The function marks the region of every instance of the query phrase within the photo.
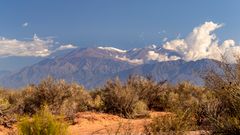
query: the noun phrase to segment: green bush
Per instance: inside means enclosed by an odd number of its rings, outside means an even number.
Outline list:
[[[149,109],[152,109],[160,111],[164,111],[167,107],[167,97],[168,91],[165,86],[164,87],[165,82],[160,82],[158,83],[155,81],[150,77],[143,78],[145,77],[134,75],[136,76],[130,76],[127,81],[126,85],[134,90],[138,96],[140,100],[146,103]]]
[[[86,92],[82,86],[75,84],[69,84],[62,80],[58,81],[55,80],[51,78],[48,78],[44,80],[38,85],[33,85],[28,87],[22,92],[24,97],[23,98],[22,102],[19,107],[19,109],[23,111],[23,113],[29,114],[31,115],[37,112],[44,104],[48,105],[51,112],[55,114],[64,113],[62,114],[68,115],[68,113],[74,113],[78,111],[85,111],[91,108],[91,97],[88,92]]]
[[[99,111],[103,111],[104,109],[104,104],[102,100],[102,97],[100,95],[96,95],[93,99],[93,106],[94,110]]]
[[[206,90],[200,87],[195,86],[188,82],[182,82],[174,86],[169,86],[168,89],[170,91],[168,97],[168,102],[167,102],[169,110],[171,111],[178,110],[185,110],[193,107],[197,105],[201,101],[204,99],[204,94],[207,94]]]
[[[13,104],[9,98],[12,94],[13,92],[10,90],[0,90],[0,125],[1,125],[7,128],[11,128],[16,121],[16,117],[14,113],[13,114],[13,109],[12,109],[14,105]]]
[[[102,98],[104,106],[104,110],[106,113],[110,113],[118,115],[124,117],[129,118],[133,118],[136,111],[134,110],[139,100],[135,90],[131,86],[122,84],[120,81],[121,80],[116,79],[115,81],[108,81],[108,82],[102,90]]]
[[[67,124],[62,121],[58,121],[57,117],[52,115],[48,108],[48,107],[45,106],[37,113],[31,118],[27,117],[22,118],[17,126],[18,126],[18,130],[20,135],[66,135],[67,133]]]
[[[138,101],[135,106],[134,109],[134,113],[133,113],[135,117],[142,118],[140,117],[145,117],[149,116],[149,114],[147,110],[148,110],[148,108],[145,102],[141,101]]]

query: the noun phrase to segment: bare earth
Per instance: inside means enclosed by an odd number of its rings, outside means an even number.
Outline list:
[[[171,113],[163,112],[150,112],[150,118],[140,119],[125,119],[118,116],[103,113],[89,112],[79,112],[81,113],[77,113],[75,121],[76,123],[75,125],[71,125],[68,130],[69,135],[90,135],[119,134],[123,134],[130,133],[139,135],[144,129],[144,125],[145,125],[150,122],[152,117],[159,117],[170,114]],[[3,127],[0,126],[0,135],[8,135],[9,132],[16,131],[16,128],[11,129],[7,129]],[[200,131],[195,131],[193,132],[189,132],[189,135],[200,135]]]
[[[113,115],[101,113],[83,112],[84,113],[79,113],[77,114],[77,118],[76,120],[77,124],[69,127],[69,131],[71,135],[90,134],[112,134],[119,133],[119,132],[123,134],[129,132],[136,134],[137,134],[141,133],[144,129],[144,125],[150,122],[150,118],[146,119],[126,119]],[[151,112],[151,117],[158,116],[162,116],[167,114],[169,113],[161,112]]]

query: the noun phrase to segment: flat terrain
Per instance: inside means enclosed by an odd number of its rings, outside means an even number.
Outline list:
[[[127,134],[125,133],[139,134],[144,131],[144,125],[145,125],[151,121],[151,118],[156,117],[160,117],[162,116],[171,114],[172,113],[164,112],[150,112],[150,117],[148,118],[134,119],[125,119],[118,116],[113,115],[109,114],[92,112],[80,112],[76,114],[76,118],[75,120],[76,124],[74,125],[69,126],[69,127],[68,131],[70,135],[97,135],[114,134],[118,133],[119,134]],[[8,129],[1,126],[0,127],[0,135],[10,135],[8,134],[16,130],[16,128],[15,125],[13,129]],[[190,135],[200,135],[200,131],[196,131],[192,132],[187,133]]]
[[[82,112],[83,113],[78,113],[77,115],[76,122],[78,123],[69,127],[69,132],[71,135],[88,134],[112,134],[119,133],[124,134],[130,132],[136,134],[137,134],[141,133],[144,129],[144,125],[150,122],[150,118],[140,119],[125,119],[118,116],[107,114],[102,113]],[[149,117],[162,116],[170,113],[162,112],[151,112]]]

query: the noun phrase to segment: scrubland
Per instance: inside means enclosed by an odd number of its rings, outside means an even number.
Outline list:
[[[102,87],[92,90],[88,90],[79,84],[73,83],[68,83],[63,80],[55,80],[50,77],[43,80],[37,85],[28,84],[29,86],[16,90],[1,88],[0,93],[0,123],[2,132],[11,135],[54,135],[83,134],[124,134],[128,135],[133,134],[162,135],[203,134],[236,135],[240,135],[240,61],[235,65],[219,63],[222,70],[218,72],[214,72],[209,70],[202,74],[202,78],[206,81],[204,86],[196,86],[188,82],[184,82],[174,85],[167,83],[167,81],[159,82],[154,81],[151,77],[131,76],[125,82],[121,82],[118,78],[109,81]],[[91,129],[91,123],[83,125],[85,119],[92,122],[92,130],[97,129],[93,132],[88,132],[84,130]],[[105,122],[108,125],[114,125],[114,129],[106,126],[98,127]],[[100,123],[94,128],[94,121]],[[97,117],[93,117],[94,113]]]

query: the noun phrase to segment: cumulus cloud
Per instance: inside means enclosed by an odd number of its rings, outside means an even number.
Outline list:
[[[193,61],[205,58],[213,59],[217,60],[221,60],[222,56],[226,56],[227,60],[233,62],[234,60],[234,56],[238,55],[239,57],[240,53],[240,46],[236,44],[233,40],[229,39],[230,40],[226,40],[221,44],[220,44],[216,36],[213,32],[218,29],[222,27],[224,25],[211,22],[206,22],[200,26],[193,29],[193,30],[186,38],[182,39],[176,39],[165,43],[163,46],[164,49],[170,50],[176,53],[181,56],[182,59],[188,61]]]
[[[74,49],[78,47],[71,44],[66,44],[68,45],[62,45],[55,50],[57,51],[70,49]]]
[[[130,59],[125,56],[121,57],[117,56],[115,57],[120,60],[129,62],[130,63],[140,65],[138,64],[143,64],[144,63],[142,59]]]
[[[22,24],[22,27],[26,27],[30,24],[27,22],[26,22]]]
[[[168,56],[167,54],[163,54],[157,53],[154,51],[148,51],[147,58],[147,60],[160,61],[158,62],[165,61],[171,61],[180,59],[180,57],[174,56]]]
[[[22,41],[15,39],[10,39],[2,37],[0,39],[0,57],[17,56],[30,56],[43,57],[47,56],[52,53],[51,52],[49,48],[50,48],[53,43],[53,40],[49,39],[44,40],[39,38],[36,34],[35,34],[32,39],[33,40],[27,41]]]

